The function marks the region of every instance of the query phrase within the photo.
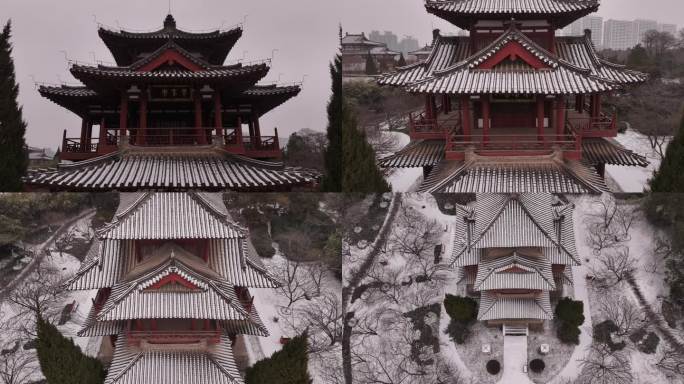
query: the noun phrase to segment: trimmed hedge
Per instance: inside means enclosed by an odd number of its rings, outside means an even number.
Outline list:
[[[311,384],[312,380],[307,370],[308,362],[308,347],[306,335],[302,335],[292,339],[285,344],[281,350],[276,352],[271,357],[259,361],[247,369],[245,379],[245,384],[271,384],[275,383],[290,384]]]
[[[464,323],[468,323],[476,320],[478,303],[472,298],[450,295],[448,293],[445,297],[444,304],[447,314],[454,320]]]
[[[450,336],[453,341],[459,344],[463,344],[470,334],[469,326],[477,319],[478,303],[472,298],[451,295],[447,294],[445,297],[444,302],[445,309],[451,320],[445,332]]]
[[[567,344],[579,344],[579,336],[581,332],[579,326],[584,323],[585,318],[583,314],[583,303],[580,301],[575,301],[566,297],[559,301],[555,309],[555,315],[558,322],[557,327],[557,337],[563,342]]]

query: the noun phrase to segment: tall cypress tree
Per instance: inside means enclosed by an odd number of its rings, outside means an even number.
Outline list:
[[[28,161],[25,145],[24,137],[26,129],[26,124],[23,119],[22,111],[17,102],[19,88],[16,82],[14,64],[11,56],[12,48],[10,41],[11,35],[11,21],[8,21],[0,35],[0,191],[19,191],[23,188],[21,178],[26,172]]]
[[[330,67],[330,72],[332,80],[332,94],[327,107],[328,121],[327,133],[328,145],[325,151],[324,156],[325,173],[322,180],[321,188],[323,192],[340,192],[342,189],[342,107],[343,100],[342,75],[342,65],[341,56],[337,55]]]
[[[38,338],[36,347],[41,370],[49,384],[96,384],[103,383],[105,378],[105,372],[100,360],[84,355],[79,347],[74,344],[73,340],[65,338],[55,326],[38,316],[37,325]]]
[[[398,67],[402,67],[407,65],[406,61],[404,57],[403,53],[404,52],[400,53],[400,57],[397,64]]]
[[[378,193],[390,191],[390,187],[383,177],[377,165],[375,153],[372,147],[366,140],[365,133],[358,129],[356,120],[347,104],[343,102],[343,146],[344,150],[343,155],[344,172],[343,177],[343,192],[374,193]]]
[[[311,384],[312,380],[308,372],[308,347],[306,335],[301,335],[292,339],[283,346],[282,350],[276,352],[269,358],[260,361],[256,363],[251,367],[247,369],[245,379],[245,384],[271,384],[275,383],[284,384]]]
[[[684,112],[683,114],[679,129],[668,146],[659,168],[654,174],[653,178],[649,180],[650,190],[655,193],[684,193]]]

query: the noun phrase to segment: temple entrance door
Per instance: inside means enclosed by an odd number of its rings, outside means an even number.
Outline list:
[[[505,133],[500,130],[505,129],[522,130],[529,129],[534,133],[536,118],[536,104],[533,102],[494,102],[492,105],[492,115],[491,120],[493,133]]]
[[[191,145],[197,142],[196,133],[194,127],[194,116],[190,111],[183,113],[179,111],[161,111],[161,113],[152,115],[149,121],[148,134],[147,141],[148,145]]]

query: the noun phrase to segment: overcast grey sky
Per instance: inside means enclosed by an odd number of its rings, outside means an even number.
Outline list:
[[[303,128],[324,130],[327,122],[325,109],[330,91],[328,64],[337,51],[339,15],[342,8],[341,3],[325,0],[172,0],[172,12],[180,29],[203,30],[239,24],[247,14],[246,27],[242,37],[229,56],[228,61],[240,59],[245,55],[247,60],[271,58],[273,48],[277,49],[271,71],[264,81],[275,81],[280,76],[280,82],[299,82],[306,75],[302,93],[265,116],[261,124],[263,134],[270,135],[277,126],[281,137]],[[13,23],[14,57],[25,118],[29,125],[26,137],[29,145],[55,148],[60,143],[63,129],[67,127],[70,135],[78,136],[80,125],[77,116],[41,97],[34,88],[33,76],[39,82],[57,83],[61,81],[74,83],[75,79],[69,74],[63,50],[67,52],[68,58],[93,63],[93,52],[97,60],[114,61],[98,35],[94,16],[101,24],[124,28],[150,30],[160,28],[168,11],[168,0],[57,0],[0,0],[0,24],[11,18]]]
[[[439,28],[444,32],[452,31],[454,27],[438,18],[430,15],[424,10],[424,0],[345,0],[345,11],[342,20],[344,30],[351,33],[366,32],[373,30],[387,30],[392,31],[400,37],[407,35],[411,35],[419,39],[421,45],[431,42],[433,28]],[[663,23],[677,24],[679,29],[684,27],[684,0],[602,0],[600,10],[595,14],[607,18],[632,20],[637,18],[653,19]]]

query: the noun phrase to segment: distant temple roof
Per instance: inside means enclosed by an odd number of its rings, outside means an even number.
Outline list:
[[[160,149],[143,147],[134,149],[123,150],[89,160],[71,164],[62,164],[56,169],[30,171],[24,182],[31,187],[44,187],[59,190],[155,190],[159,189],[170,190],[233,190],[237,191],[287,189],[311,184],[318,176],[308,171],[285,168],[283,164],[256,160],[218,150],[212,151],[202,147],[175,147]]]
[[[365,33],[357,34],[352,34],[346,33],[344,37],[342,38],[341,43],[343,45],[352,44],[357,45],[378,46],[384,46],[384,44],[379,42],[372,41],[366,38]]]
[[[553,23],[555,28],[562,28],[580,18],[598,10],[600,0],[465,0],[426,0],[425,7],[428,12],[449,22],[463,29],[469,29],[476,21],[486,19],[519,19],[532,18],[549,20]]]

